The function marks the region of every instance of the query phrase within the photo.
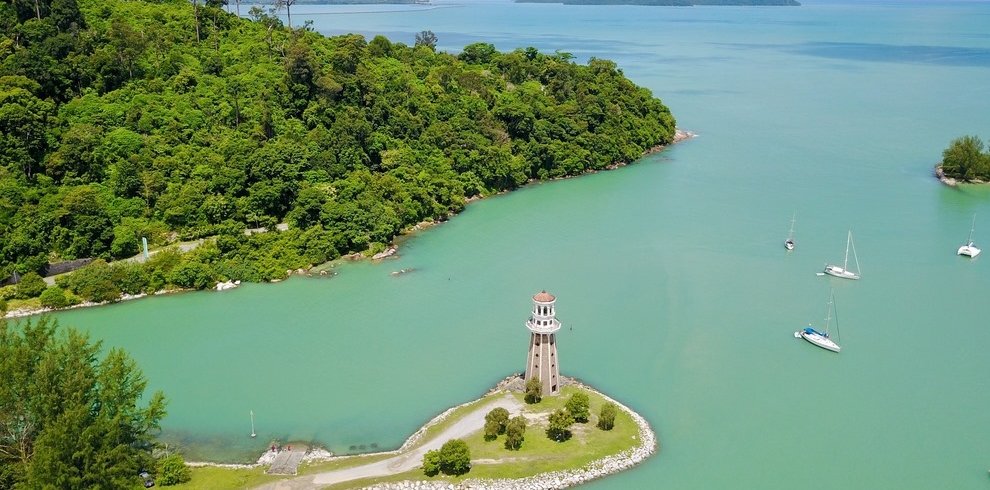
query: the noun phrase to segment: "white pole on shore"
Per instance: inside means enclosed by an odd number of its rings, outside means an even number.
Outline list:
[[[256,435],[254,423],[254,417],[253,410],[250,411],[251,423],[251,437],[255,439]]]

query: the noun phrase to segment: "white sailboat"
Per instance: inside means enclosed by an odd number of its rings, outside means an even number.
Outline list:
[[[830,324],[834,311],[834,293],[830,290],[829,300],[826,307],[825,327],[821,333],[810,326],[795,334],[803,338],[807,341],[819,347],[836,353],[840,352],[841,348],[829,335]],[[838,324],[837,315],[835,315],[836,323],[836,330],[838,333]]]
[[[975,221],[976,215],[974,214],[970,233],[969,238],[966,244],[962,246],[958,249],[957,254],[967,256],[973,258],[980,254],[981,251],[982,250],[974,246],[973,238],[973,234],[975,229]]]
[[[795,243],[793,239],[795,217],[796,216],[792,215],[791,225],[788,237],[784,243],[786,250],[790,251],[795,248]]]
[[[847,236],[847,243],[844,261],[842,266],[827,264],[824,270],[824,273],[836,277],[850,279],[860,279],[860,267],[858,261],[858,257],[855,250],[850,230]],[[850,247],[852,247],[854,259],[856,263],[856,268],[855,272],[848,270],[848,262]]]

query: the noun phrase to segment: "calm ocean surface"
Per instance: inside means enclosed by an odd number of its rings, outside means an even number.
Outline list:
[[[697,137],[617,171],[539,185],[473,204],[461,215],[404,243],[398,260],[342,266],[334,279],[297,279],[227,291],[180,294],[61,314],[57,317],[133,354],[155,387],[170,397],[165,438],[185,448],[189,459],[252,460],[271,439],[319,441],[338,453],[395,447],[436,412],[475,398],[500,378],[524,368],[530,296],[543,288],[559,296],[561,370],[605,391],[643,414],[659,433],[662,451],[639,468],[589,485],[594,488],[836,488],[987,488],[990,456],[989,256],[971,260],[955,256],[977,212],[976,244],[990,250],[990,189],[947,189],[930,176],[932,167],[953,138],[969,134],[990,137],[990,3],[840,3],[809,0],[799,8],[715,8],[577,7],[499,2],[417,6],[296,6],[292,21],[312,20],[320,32],[379,34],[410,44],[418,30],[434,30],[442,50],[457,51],[467,43],[488,40],[504,51],[529,46],[615,60],[633,82],[650,88]],[[792,337],[792,333],[810,322],[820,326],[830,285],[835,288],[842,354],[832,354]],[[816,276],[826,262],[842,261],[847,229],[853,232],[864,279],[858,282]],[[792,213],[797,215],[795,252],[782,249]],[[250,439],[249,409],[255,411],[258,439]]]

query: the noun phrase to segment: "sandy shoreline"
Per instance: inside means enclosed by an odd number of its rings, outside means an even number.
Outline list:
[[[400,232],[383,252],[367,257],[363,252],[357,252],[343,256],[323,264],[313,265],[306,269],[288,270],[288,276],[297,275],[311,276],[314,270],[320,270],[320,275],[326,275],[326,266],[343,261],[368,260],[378,261],[398,258],[399,245],[419,232],[430,228],[446,221],[456,214],[452,214],[440,220],[429,220],[418,223]],[[0,320],[10,318],[22,318],[40,314],[79,308],[102,306],[142,298],[150,295],[145,293],[134,295],[122,294],[118,300],[101,302],[84,302],[64,308],[55,309],[46,307],[31,309],[17,309],[9,311],[0,316]],[[640,159],[658,152],[672,145],[697,136],[697,134],[687,130],[675,129],[675,133],[671,142],[666,145],[658,145],[648,149],[641,155]],[[580,174],[550,179],[546,181],[569,179],[599,172],[598,170],[589,170]],[[635,163],[638,159],[632,162],[617,162],[606,167],[603,171],[612,170]],[[155,296],[192,290],[180,289],[159,290],[149,296]],[[466,199],[466,205],[485,198],[481,196],[473,196]],[[504,194],[512,191],[506,190],[488,197]],[[526,185],[541,181],[532,178]],[[936,166],[936,174],[940,173],[941,167]],[[280,278],[269,282],[281,282]]]

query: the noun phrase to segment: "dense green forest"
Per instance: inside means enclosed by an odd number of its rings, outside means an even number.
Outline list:
[[[285,27],[274,8],[253,5],[246,20],[224,11],[226,0],[10,0],[0,3],[0,278],[44,272],[49,264],[79,258],[99,258],[85,277],[61,282],[51,305],[135,290],[148,291],[167,285],[205,288],[222,279],[267,280],[284,277],[287,270],[317,264],[349,252],[380,249],[405,228],[424,220],[441,220],[462,209],[467,197],[513,189],[531,180],[574,175],[638,158],[649,148],[672,141],[675,123],[668,109],[646,89],[633,85],[611,61],[594,59],[580,66],[566,53],[545,54],[531,47],[502,54],[486,43],[467,45],[459,55],[435,51],[432,33],[411,46],[378,36],[369,41],[357,34],[326,38],[306,26]],[[211,237],[206,244],[187,254],[166,254],[150,266],[109,266],[104,262],[137,254],[143,236],[155,247],[183,239]],[[0,287],[0,302],[36,293],[36,288]],[[245,228],[272,227],[287,222],[289,230],[245,236]],[[113,286],[109,292],[85,293],[92,280]]]
[[[945,176],[955,179],[966,181],[977,181],[990,182],[990,151],[985,151],[985,144],[978,136],[965,136],[953,140],[948,148],[943,151],[943,158],[940,166]]]

